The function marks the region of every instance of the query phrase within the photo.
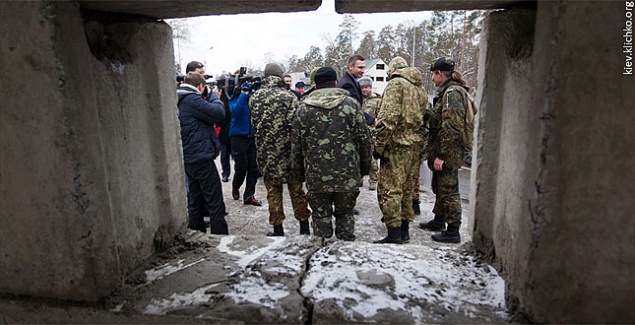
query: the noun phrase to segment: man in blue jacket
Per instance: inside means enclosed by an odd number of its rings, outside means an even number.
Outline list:
[[[218,155],[220,145],[213,124],[222,121],[225,117],[224,107],[217,94],[212,92],[206,85],[204,77],[196,72],[189,72],[177,90],[179,116],[186,176],[189,184],[190,196],[190,207],[188,228],[206,233],[204,216],[210,213],[210,226],[212,234],[228,234],[228,229],[225,217],[225,205],[223,199],[220,178],[214,160]],[[207,101],[203,98],[202,93],[209,93]]]
[[[240,197],[240,189],[246,178],[246,185],[243,196],[243,203],[247,205],[262,206],[261,202],[255,198],[255,189],[257,180],[260,175],[257,164],[256,155],[256,147],[254,137],[254,128],[251,122],[251,115],[248,103],[251,92],[251,85],[246,82],[241,86],[236,88],[234,92],[234,98],[229,101],[229,105],[231,113],[231,119],[229,135],[231,143],[232,153],[235,162],[234,167],[235,171],[232,183],[232,198],[237,201]]]

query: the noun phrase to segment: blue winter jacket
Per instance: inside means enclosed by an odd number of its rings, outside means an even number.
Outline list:
[[[231,122],[230,126],[229,137],[239,136],[250,137],[254,137],[254,131],[253,126],[251,122],[251,116],[249,107],[248,102],[250,97],[243,92],[241,92],[239,96],[235,99],[229,102],[230,111],[231,113]]]
[[[214,92],[210,95],[208,100],[203,99],[200,92],[193,86],[187,84],[183,84],[177,88],[179,119],[181,126],[181,133],[184,163],[198,163],[212,160],[218,156],[220,145],[215,130],[214,123],[222,122],[225,117],[224,105]]]

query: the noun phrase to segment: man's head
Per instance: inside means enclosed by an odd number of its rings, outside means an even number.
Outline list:
[[[399,56],[397,56],[391,60],[388,66],[388,76],[390,76],[398,70],[403,68],[408,67],[408,65],[405,59]]]
[[[205,78],[201,74],[194,72],[189,72],[184,78],[184,83],[195,87],[202,93],[205,87]]]
[[[197,61],[191,61],[193,62],[189,62],[186,67],[186,74],[190,72],[194,72],[204,75],[205,73],[204,65],[201,63]]]
[[[365,58],[360,55],[356,54],[349,58],[347,66],[347,70],[353,77],[358,79],[362,77],[365,71],[365,67],[366,67],[364,62]]]
[[[283,80],[285,84],[286,84],[289,89],[291,89],[292,83],[292,77],[288,74],[287,74],[283,76]]]
[[[305,86],[306,86],[304,82],[300,81],[295,84],[295,90],[299,92],[300,94],[304,94],[305,90]]]
[[[359,81],[359,83],[362,93],[363,96],[368,96],[372,91],[372,80],[371,78],[366,76],[367,77],[362,77]]]
[[[282,67],[279,64],[275,63],[269,63],[265,66],[264,73],[265,77],[272,76],[277,76],[281,78],[283,78],[284,71]]]
[[[432,73],[432,80],[436,87],[437,87],[444,83],[447,79],[451,78],[454,71],[455,66],[455,62],[452,58],[448,57],[439,57],[435,62],[431,64],[430,69]]]
[[[332,88],[337,86],[337,74],[335,70],[330,67],[320,67],[316,72],[314,78],[316,85],[316,89],[327,88]]]

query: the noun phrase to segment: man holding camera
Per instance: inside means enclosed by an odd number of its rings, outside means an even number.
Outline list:
[[[204,76],[195,72],[189,72],[184,79],[184,83],[177,88],[178,108],[186,176],[186,180],[189,185],[189,219],[188,228],[206,233],[204,218],[209,212],[210,218],[210,230],[212,234],[228,234],[228,228],[225,218],[225,205],[223,200],[220,179],[214,160],[218,155],[219,144],[214,125],[225,118],[224,107],[217,94],[207,87]],[[208,93],[207,99],[204,99],[204,93]]]

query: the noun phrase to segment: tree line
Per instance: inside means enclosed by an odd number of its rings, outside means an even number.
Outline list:
[[[400,56],[423,73],[425,88],[429,91],[435,88],[429,77],[429,66],[439,56],[452,56],[457,64],[457,70],[463,73],[465,79],[471,87],[475,86],[478,67],[478,54],[482,20],[488,11],[477,10],[475,11],[433,11],[431,18],[417,23],[401,23],[396,26],[386,25],[377,33],[373,30],[359,32],[359,22],[350,14],[344,15],[336,38],[326,37],[324,47],[312,46],[303,56],[293,55],[284,62],[280,62],[288,72],[309,72],[315,67],[330,66],[341,73],[345,70],[348,58],[353,54],[359,54],[368,59],[381,59],[388,64],[395,56]],[[188,26],[183,19],[167,21],[172,26],[176,57],[180,60],[180,49],[188,40],[190,34]],[[260,67],[248,67],[252,73],[262,72]],[[177,72],[180,66],[176,63]],[[358,41],[359,46],[354,48]]]
[[[286,70],[297,72],[309,71],[315,67],[330,66],[341,73],[345,70],[348,57],[352,54],[359,54],[368,59],[381,59],[387,63],[397,56],[402,56],[410,65],[419,69],[424,74],[424,86],[429,90],[434,89],[433,83],[427,78],[430,64],[437,58],[441,56],[452,56],[457,64],[457,70],[463,73],[464,77],[470,86],[475,86],[478,67],[478,52],[481,28],[481,22],[487,11],[434,11],[430,19],[424,20],[417,24],[410,24],[402,23],[396,26],[386,25],[377,33],[372,30],[359,33],[359,22],[350,14],[344,16],[337,35],[334,39],[328,38],[323,49],[317,46],[311,46],[308,52],[303,56],[293,55],[286,63]],[[361,38],[358,48],[353,48],[353,43]]]

